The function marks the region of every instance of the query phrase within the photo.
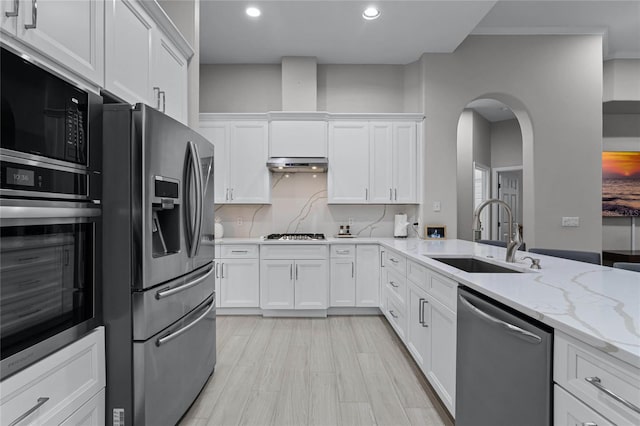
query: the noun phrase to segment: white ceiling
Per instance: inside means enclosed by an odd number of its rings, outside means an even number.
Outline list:
[[[640,1],[522,1],[516,0],[504,1],[460,0],[430,1],[291,0],[287,1],[259,0],[201,0],[200,23],[200,63],[281,63],[281,56],[315,56],[320,64],[405,64],[415,61],[425,52],[452,52],[470,34],[603,34],[605,43],[603,50],[606,59],[619,58],[640,58]],[[375,5],[383,12],[379,20],[365,21],[361,16],[363,9],[370,5]],[[261,18],[250,18],[243,12],[248,5],[257,5],[262,11]]]
[[[473,109],[481,115],[487,120],[491,122],[495,122],[507,120],[516,118],[514,112],[504,104],[494,99],[478,99],[467,104],[466,108]]]

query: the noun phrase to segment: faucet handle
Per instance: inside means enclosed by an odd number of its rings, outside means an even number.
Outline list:
[[[526,256],[522,258],[524,259],[522,260],[529,259],[533,262],[532,263],[530,266],[531,269],[537,269],[537,270],[541,269],[540,260],[539,258],[534,258],[530,256]]]

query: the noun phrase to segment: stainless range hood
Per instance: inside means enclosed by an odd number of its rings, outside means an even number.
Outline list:
[[[267,162],[267,166],[272,172],[291,173],[323,173],[327,171],[328,165],[328,161],[326,157],[301,158],[302,157],[279,157],[277,158],[270,158]]]

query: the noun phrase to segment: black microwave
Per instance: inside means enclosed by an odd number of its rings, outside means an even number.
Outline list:
[[[15,54],[2,46],[0,64],[1,129],[0,146],[2,153],[27,160],[59,165],[66,167],[91,171],[99,171],[101,148],[100,143],[102,130],[101,126],[102,98],[95,94],[75,86],[31,62],[28,57]]]

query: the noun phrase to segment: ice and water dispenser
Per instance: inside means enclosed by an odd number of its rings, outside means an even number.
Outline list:
[[[153,257],[155,258],[179,252],[180,248],[180,211],[179,180],[161,176],[154,176],[154,195],[152,198],[152,243]]]

